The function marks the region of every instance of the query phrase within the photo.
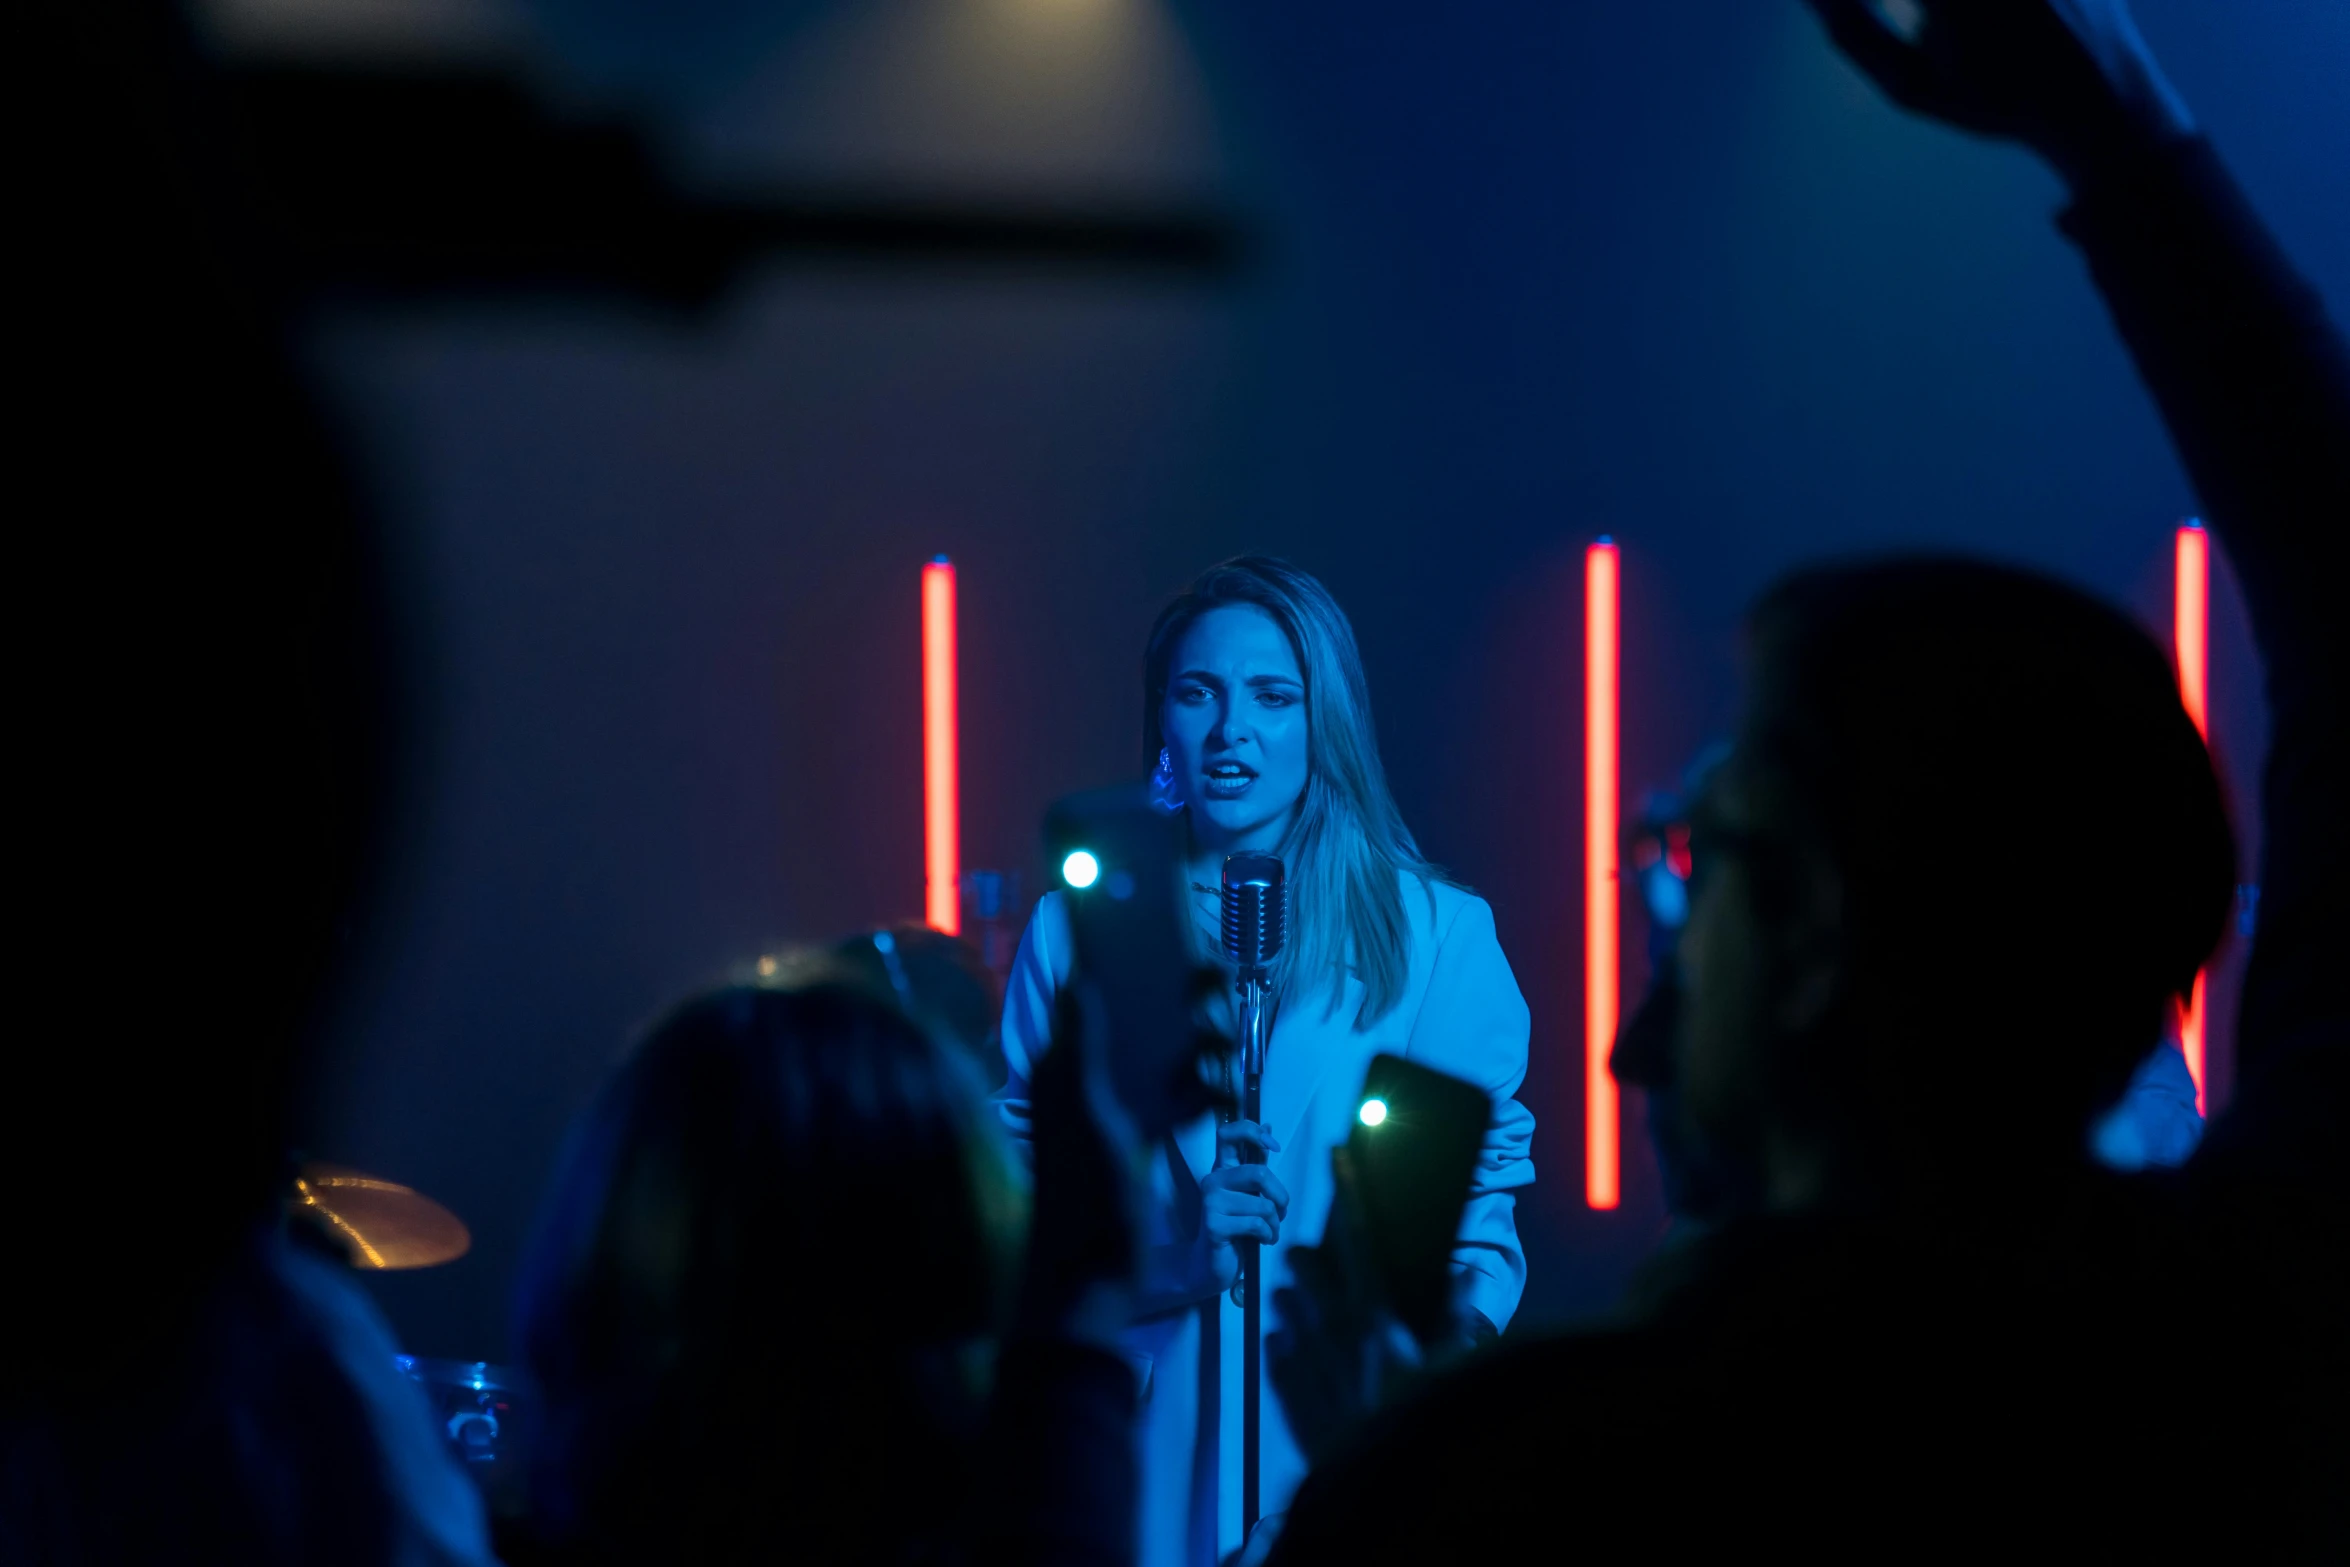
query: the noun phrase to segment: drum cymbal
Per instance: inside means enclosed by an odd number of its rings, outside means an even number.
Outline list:
[[[315,1162],[302,1165],[287,1205],[295,1219],[313,1224],[343,1247],[356,1267],[387,1270],[430,1267],[454,1260],[470,1250],[470,1234],[463,1222],[441,1204],[409,1187],[340,1166]]]

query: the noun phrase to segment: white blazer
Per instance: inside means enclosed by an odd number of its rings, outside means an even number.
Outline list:
[[[1456,888],[1406,879],[1403,902],[1411,930],[1407,981],[1398,1005],[1364,1029],[1352,1025],[1363,987],[1349,973],[1337,1009],[1326,1014],[1327,994],[1284,999],[1269,1043],[1262,1093],[1264,1118],[1281,1146],[1271,1165],[1291,1197],[1280,1244],[1262,1252],[1268,1291],[1289,1282],[1287,1246],[1321,1239],[1332,1197],[1331,1151],[1348,1136],[1368,1063],[1379,1052],[1404,1056],[1483,1087],[1496,1103],[1454,1256],[1464,1300],[1498,1328],[1507,1326],[1521,1297],[1526,1267],[1514,1220],[1515,1189],[1535,1179],[1529,1155],[1533,1118],[1514,1098],[1526,1070],[1530,1018],[1483,900]],[[1146,1377],[1142,1422],[1141,1567],[1208,1567],[1241,1545],[1241,1311],[1228,1294],[1138,1326],[1128,1336],[1133,1358]],[[1062,893],[1042,898],[1021,943],[1008,985],[1002,1037],[1009,1078],[997,1102],[1014,1136],[1027,1136],[1030,1067],[1049,1041],[1055,997],[1070,970],[1072,933]],[[1269,1380],[1263,1391],[1261,1510],[1285,1510],[1306,1468]],[[1163,1156],[1154,1162],[1158,1200],[1147,1241],[1160,1262],[1187,1251],[1174,1173]],[[1213,1168],[1214,1118],[1203,1117],[1174,1138],[1194,1182]],[[1264,1327],[1269,1334],[1279,1321],[1268,1292]]]

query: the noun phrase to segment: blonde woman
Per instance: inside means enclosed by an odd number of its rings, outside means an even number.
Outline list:
[[[1274,1292],[1289,1280],[1286,1246],[1319,1240],[1332,1196],[1330,1151],[1346,1137],[1369,1059],[1388,1051],[1478,1084],[1496,1104],[1454,1255],[1463,1334],[1486,1336],[1505,1328],[1522,1294],[1525,1265],[1514,1222],[1514,1189],[1531,1182],[1531,1114],[1513,1099],[1525,1072],[1530,1019],[1485,904],[1424,860],[1393,803],[1378,756],[1366,684],[1349,621],[1318,580],[1276,559],[1243,556],[1213,568],[1163,610],[1145,647],[1144,716],[1156,795],[1186,820],[1195,940],[1203,956],[1216,952],[1222,861],[1231,854],[1262,851],[1286,863],[1291,936],[1275,971],[1278,1006],[1263,1081],[1263,1124],[1198,1122],[1169,1140],[1158,1161],[1151,1235],[1151,1299],[1128,1344],[1144,1375],[1142,1550],[1143,1567],[1207,1567],[1241,1546],[1241,1308],[1231,1297],[1241,1240],[1262,1243],[1267,1333],[1278,1327]],[[999,1103],[1014,1134],[1025,1134],[1028,1072],[1045,1042],[1071,951],[1068,916],[1058,893],[1041,899],[1013,966],[1002,1032],[1009,1077]],[[1260,1487],[1265,1514],[1279,1513],[1304,1475],[1304,1462],[1270,1383],[1264,1389]]]

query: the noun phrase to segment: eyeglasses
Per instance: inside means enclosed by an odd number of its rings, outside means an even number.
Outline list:
[[[1712,868],[1729,858],[1754,852],[1768,841],[1761,835],[1740,830],[1718,822],[1701,809],[1685,813],[1677,811],[1647,813],[1627,831],[1625,851],[1651,921],[1663,931],[1677,933],[1686,924],[1692,904]]]
[[[1682,818],[1645,816],[1626,833],[1625,853],[1651,922],[1665,931],[1679,932],[1688,917],[1695,864],[1692,826]]]

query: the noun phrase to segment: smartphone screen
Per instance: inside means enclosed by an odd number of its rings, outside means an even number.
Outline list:
[[[1489,1095],[1474,1085],[1397,1056],[1382,1053],[1370,1063],[1346,1150],[1360,1226],[1389,1309],[1423,1342],[1434,1342],[1451,1331],[1452,1254],[1492,1110]]]
[[[1179,821],[1154,808],[1141,785],[1072,796],[1055,804],[1046,815],[1045,843],[1052,872],[1068,898],[1075,945],[1075,968],[1100,993],[1110,1025],[1112,1086],[1146,1137],[1161,1134],[1199,1110],[1205,1103],[1197,1072],[1198,1042],[1192,1002],[1192,967],[1181,924],[1182,869]]]

